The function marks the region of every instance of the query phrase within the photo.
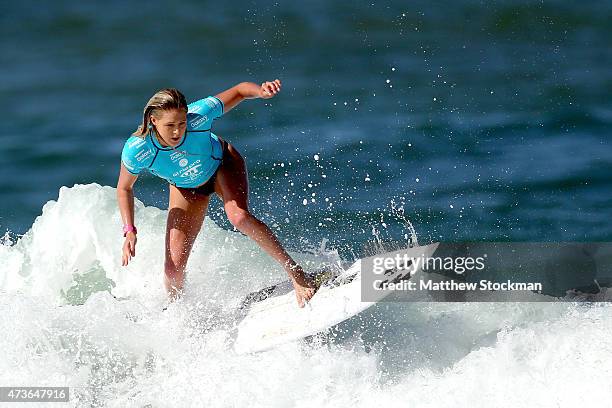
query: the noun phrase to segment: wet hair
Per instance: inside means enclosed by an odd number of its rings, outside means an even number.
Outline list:
[[[150,98],[145,107],[143,113],[143,118],[142,122],[133,134],[134,136],[144,137],[149,133],[152,126],[151,120],[151,116],[157,117],[159,111],[178,110],[184,110],[185,112],[188,110],[186,100],[183,94],[175,88],[166,88],[157,92]]]

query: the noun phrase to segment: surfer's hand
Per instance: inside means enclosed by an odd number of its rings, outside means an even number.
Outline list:
[[[300,277],[293,278],[292,281],[298,304],[300,308],[304,307],[306,302],[308,302],[314,295],[316,291],[316,287],[314,283],[310,280],[305,277],[302,272]]]
[[[279,79],[277,79],[271,82],[264,82],[261,84],[261,88],[259,94],[260,97],[264,99],[268,99],[273,97],[274,96],[279,92],[280,92],[281,87],[281,83]]]
[[[123,248],[122,262],[122,266],[127,266],[131,258],[135,256],[135,248],[137,240],[136,235],[132,232],[128,232],[126,236]]]

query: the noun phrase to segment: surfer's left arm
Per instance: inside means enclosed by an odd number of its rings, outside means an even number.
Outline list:
[[[266,81],[259,85],[251,82],[242,82],[214,96],[224,104],[224,113],[229,111],[245,99],[250,99],[259,98],[268,99],[273,97],[281,90],[281,81],[277,79],[273,81]]]

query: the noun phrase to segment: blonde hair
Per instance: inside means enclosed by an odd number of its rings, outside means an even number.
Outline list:
[[[148,135],[152,126],[151,120],[151,116],[157,116],[159,111],[168,110],[188,110],[186,100],[183,94],[175,88],[166,88],[157,92],[150,98],[145,107],[143,113],[143,119],[141,123],[133,134],[134,136],[145,137]]]

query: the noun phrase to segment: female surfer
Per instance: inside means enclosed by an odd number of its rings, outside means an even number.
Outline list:
[[[122,151],[120,171],[117,187],[117,198],[122,218],[125,239],[123,247],[122,265],[126,266],[135,254],[137,231],[134,222],[134,199],[133,186],[140,172],[145,169],[169,182],[169,205],[165,238],[164,284],[171,302],[182,295],[187,261],[196,237],[200,230],[207,211],[210,195],[214,192],[222,199],[227,216],[232,225],[251,238],[267,253],[282,265],[293,283],[298,304],[301,308],[315,293],[315,286],[304,274],[303,270],[284,249],[271,230],[251,213],[248,207],[248,184],[246,164],[242,156],[234,146],[211,132],[212,122],[246,99],[261,98],[266,99],[274,97],[282,89],[279,79],[259,85],[248,82],[243,82],[216,95],[198,100],[188,105],[182,93],[175,89],[163,89],[154,94],[144,108],[142,122],[134,134],[126,141]]]

